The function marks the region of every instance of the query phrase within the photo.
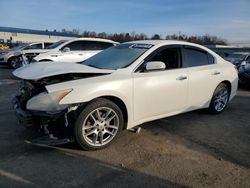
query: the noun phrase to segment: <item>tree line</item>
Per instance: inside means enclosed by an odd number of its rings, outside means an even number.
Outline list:
[[[113,40],[119,42],[123,42],[139,40],[150,40],[148,39],[159,40],[163,39],[172,40],[179,40],[191,42],[203,45],[213,45],[217,44],[222,45],[226,45],[227,41],[225,39],[210,35],[206,34],[207,35],[190,35],[182,34],[182,33],[163,36],[158,34],[155,34],[149,37],[149,36],[143,33],[138,34],[138,33],[133,32],[129,33],[122,32],[124,33],[110,33],[102,32],[98,33],[93,31],[86,31],[80,32],[80,30],[76,29],[70,30],[62,29],[62,33],[63,32],[71,34],[76,34],[82,37],[86,37],[95,38],[95,37],[100,38]]]

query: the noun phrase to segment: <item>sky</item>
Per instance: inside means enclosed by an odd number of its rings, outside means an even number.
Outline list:
[[[105,0],[27,0],[0,0],[1,13],[0,20],[0,26],[16,27],[20,28],[48,30],[74,29],[111,33],[129,32],[144,33],[150,36],[156,33],[164,37],[169,34],[178,34],[179,32],[189,35],[202,35],[206,34],[213,35],[224,38],[230,43],[239,43],[250,42],[250,0]]]

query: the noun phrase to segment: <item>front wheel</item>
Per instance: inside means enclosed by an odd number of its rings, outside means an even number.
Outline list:
[[[22,61],[21,57],[13,56],[15,57],[11,57],[8,61],[9,66],[12,68],[16,69],[22,66]]]
[[[226,107],[228,103],[230,94],[229,91],[229,89],[227,85],[223,83],[221,83],[215,90],[214,94],[213,95],[211,102],[210,101],[209,111],[214,114],[218,114],[222,112]]]
[[[91,102],[83,109],[78,118],[75,124],[74,131],[74,136],[77,142],[83,149],[88,150],[95,150],[104,148],[111,144],[118,137],[121,132],[123,128],[124,122],[122,111],[120,109],[116,104],[109,100],[100,98]]]

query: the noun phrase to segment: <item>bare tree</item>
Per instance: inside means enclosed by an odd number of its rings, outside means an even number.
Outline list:
[[[149,38],[146,34],[142,33],[139,34],[134,32],[129,33],[122,32],[124,33],[109,33],[103,32],[97,33],[93,31],[88,31],[86,30],[82,32],[78,29],[69,30],[63,29],[60,31],[67,33],[76,34],[82,37],[95,37],[109,39],[119,42],[124,42],[138,40],[148,40]],[[211,44],[227,44],[226,40],[215,36],[207,35],[200,35],[202,36],[193,35],[189,36],[180,32],[178,32],[178,34],[167,35],[164,39],[171,40],[178,40],[187,41],[195,43],[204,45]],[[158,34],[154,34],[150,39],[156,40],[160,40],[161,36]]]
[[[157,40],[161,39],[160,35],[159,34],[155,34],[150,38],[153,40]]]

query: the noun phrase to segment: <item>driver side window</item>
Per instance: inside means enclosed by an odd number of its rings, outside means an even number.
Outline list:
[[[28,46],[24,48],[24,50],[37,49],[42,49],[42,44],[40,43],[36,44],[33,44]]]
[[[147,62],[156,61],[160,61],[164,63],[165,65],[165,70],[176,69],[176,68],[180,68],[182,63],[181,60],[182,62],[181,52],[181,48],[179,47],[167,47],[169,48],[164,48],[158,51],[154,52],[153,53],[146,61],[146,62],[142,68],[140,72],[146,72],[145,69],[146,64]]]

